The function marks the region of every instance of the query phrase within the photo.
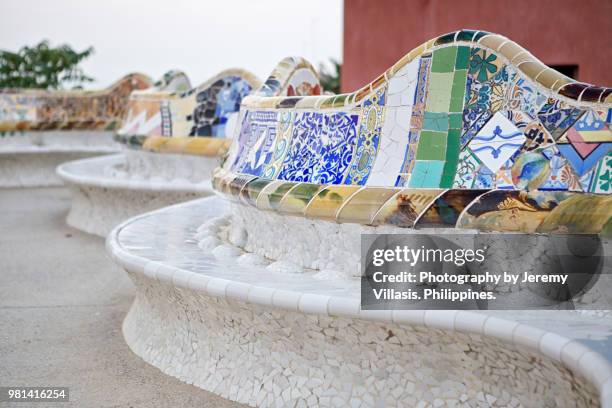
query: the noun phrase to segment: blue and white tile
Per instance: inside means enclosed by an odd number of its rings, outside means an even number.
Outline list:
[[[322,132],[323,142],[321,149],[319,161],[314,169],[311,182],[322,184],[341,184],[348,172],[353,157],[355,153],[357,142],[357,129],[358,115],[338,112],[333,114],[324,115],[324,127]]]
[[[344,179],[355,149],[357,138],[357,129],[358,115],[341,112],[326,114],[311,112],[305,112],[296,116],[293,129],[291,145],[285,158],[277,179],[292,181],[338,184]]]
[[[260,176],[266,165],[270,160],[273,152],[273,145],[276,138],[277,120],[277,112],[255,111],[246,113],[242,126],[238,140],[238,149],[236,161],[233,166],[233,170],[238,173],[250,174],[256,176]]]
[[[469,148],[478,158],[482,162],[494,173],[498,171],[504,164],[511,157],[521,148],[526,139],[522,132],[510,121],[506,117],[502,112],[497,112],[493,116],[480,130],[469,143]]]

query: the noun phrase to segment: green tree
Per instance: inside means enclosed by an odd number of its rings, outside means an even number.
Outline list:
[[[332,66],[331,72],[324,64],[319,64],[319,72],[320,82],[324,90],[332,92],[336,94],[340,93],[340,89],[341,67],[342,67],[341,63],[331,57],[330,61]]]
[[[81,52],[77,52],[67,45],[62,45],[58,47],[51,47],[45,39],[34,47],[24,46],[18,52],[0,51],[0,88],[29,88],[60,89],[70,85],[74,87],[81,87],[83,83],[94,81],[91,77],[87,76],[79,66],[82,61],[93,53],[94,49],[90,47]]]

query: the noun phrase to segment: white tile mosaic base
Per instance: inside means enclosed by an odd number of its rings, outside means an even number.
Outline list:
[[[57,173],[72,190],[72,205],[66,221],[69,225],[95,235],[106,236],[114,226],[131,217],[149,211],[212,194],[210,179],[211,170],[218,164],[218,158],[130,151],[123,155],[115,155],[66,163],[58,167]]]
[[[62,185],[62,180],[55,174],[55,168],[63,162],[117,152],[120,146],[113,141],[113,132],[87,131],[39,131],[37,132],[17,132],[0,135],[0,187],[37,187]]]
[[[124,267],[137,286],[137,297],[122,326],[126,341],[134,352],[166,373],[227,398],[253,406],[270,407],[344,406],[467,407],[583,407],[612,405],[612,366],[600,352],[610,353],[612,340],[612,323],[609,318],[570,311],[537,312],[401,311],[360,311],[358,280],[316,280],[311,273],[285,274],[233,260],[222,260],[202,251],[197,245],[198,225],[204,220],[228,213],[224,202],[212,197],[170,207],[126,221],[107,237],[107,250],[115,261]]]
[[[522,254],[521,264],[525,267],[530,266],[530,272],[548,269],[548,258],[541,255],[547,252],[557,254],[559,250],[546,235],[533,235],[521,240],[500,240],[498,233],[486,233],[463,229],[426,228],[415,230],[386,225],[376,227],[352,223],[338,223],[331,221],[310,219],[300,216],[288,215],[272,211],[263,211],[247,205],[231,203],[231,215],[218,222],[222,224],[221,234],[225,233],[221,240],[214,240],[204,233],[197,236],[204,251],[215,250],[215,246],[225,245],[224,240],[239,249],[268,259],[269,269],[285,269],[297,274],[309,269],[320,271],[316,276],[322,279],[330,277],[360,277],[361,234],[410,234],[415,240],[413,247],[420,247],[419,235],[443,234],[450,240],[465,248],[474,248],[474,240],[478,240],[479,244],[488,248],[484,269],[512,270],[516,254]],[[612,303],[612,262],[606,261],[597,282],[590,290],[574,299],[576,308],[608,308]],[[507,292],[519,286],[502,284],[488,289],[497,291],[499,301],[503,296],[508,303],[516,302],[527,307],[527,301],[535,301],[534,287],[524,285],[520,288],[523,293],[511,294]],[[612,241],[608,239],[602,241],[602,250],[609,260],[612,249]],[[515,245],[510,250],[506,245]]]

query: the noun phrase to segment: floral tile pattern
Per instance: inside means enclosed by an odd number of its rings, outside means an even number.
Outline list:
[[[558,149],[555,149],[555,151],[548,155],[549,159],[550,173],[547,179],[539,187],[540,190],[557,190],[561,191],[568,190],[575,190],[579,189],[579,179],[565,158],[559,153]],[[544,151],[546,155],[548,152]]]
[[[367,181],[378,150],[384,114],[385,98],[386,88],[382,87],[372,97],[365,100],[363,104],[360,121],[359,135],[356,152],[354,159],[349,172],[346,177],[345,184],[353,184],[364,185]]]
[[[353,156],[357,138],[357,126],[358,116],[341,113],[323,114],[312,112],[306,112],[296,117],[293,127],[292,143],[288,151],[278,176],[282,180],[339,184],[344,178],[344,173],[351,162]]]

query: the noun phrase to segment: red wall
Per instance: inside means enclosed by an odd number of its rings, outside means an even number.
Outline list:
[[[612,0],[514,0],[510,1],[482,0],[344,0],[344,43],[342,77],[342,91],[349,92],[355,90],[371,81],[416,46],[438,35],[464,28],[476,29],[498,33],[512,39],[548,65],[578,65],[578,80],[602,86],[612,86]]]

